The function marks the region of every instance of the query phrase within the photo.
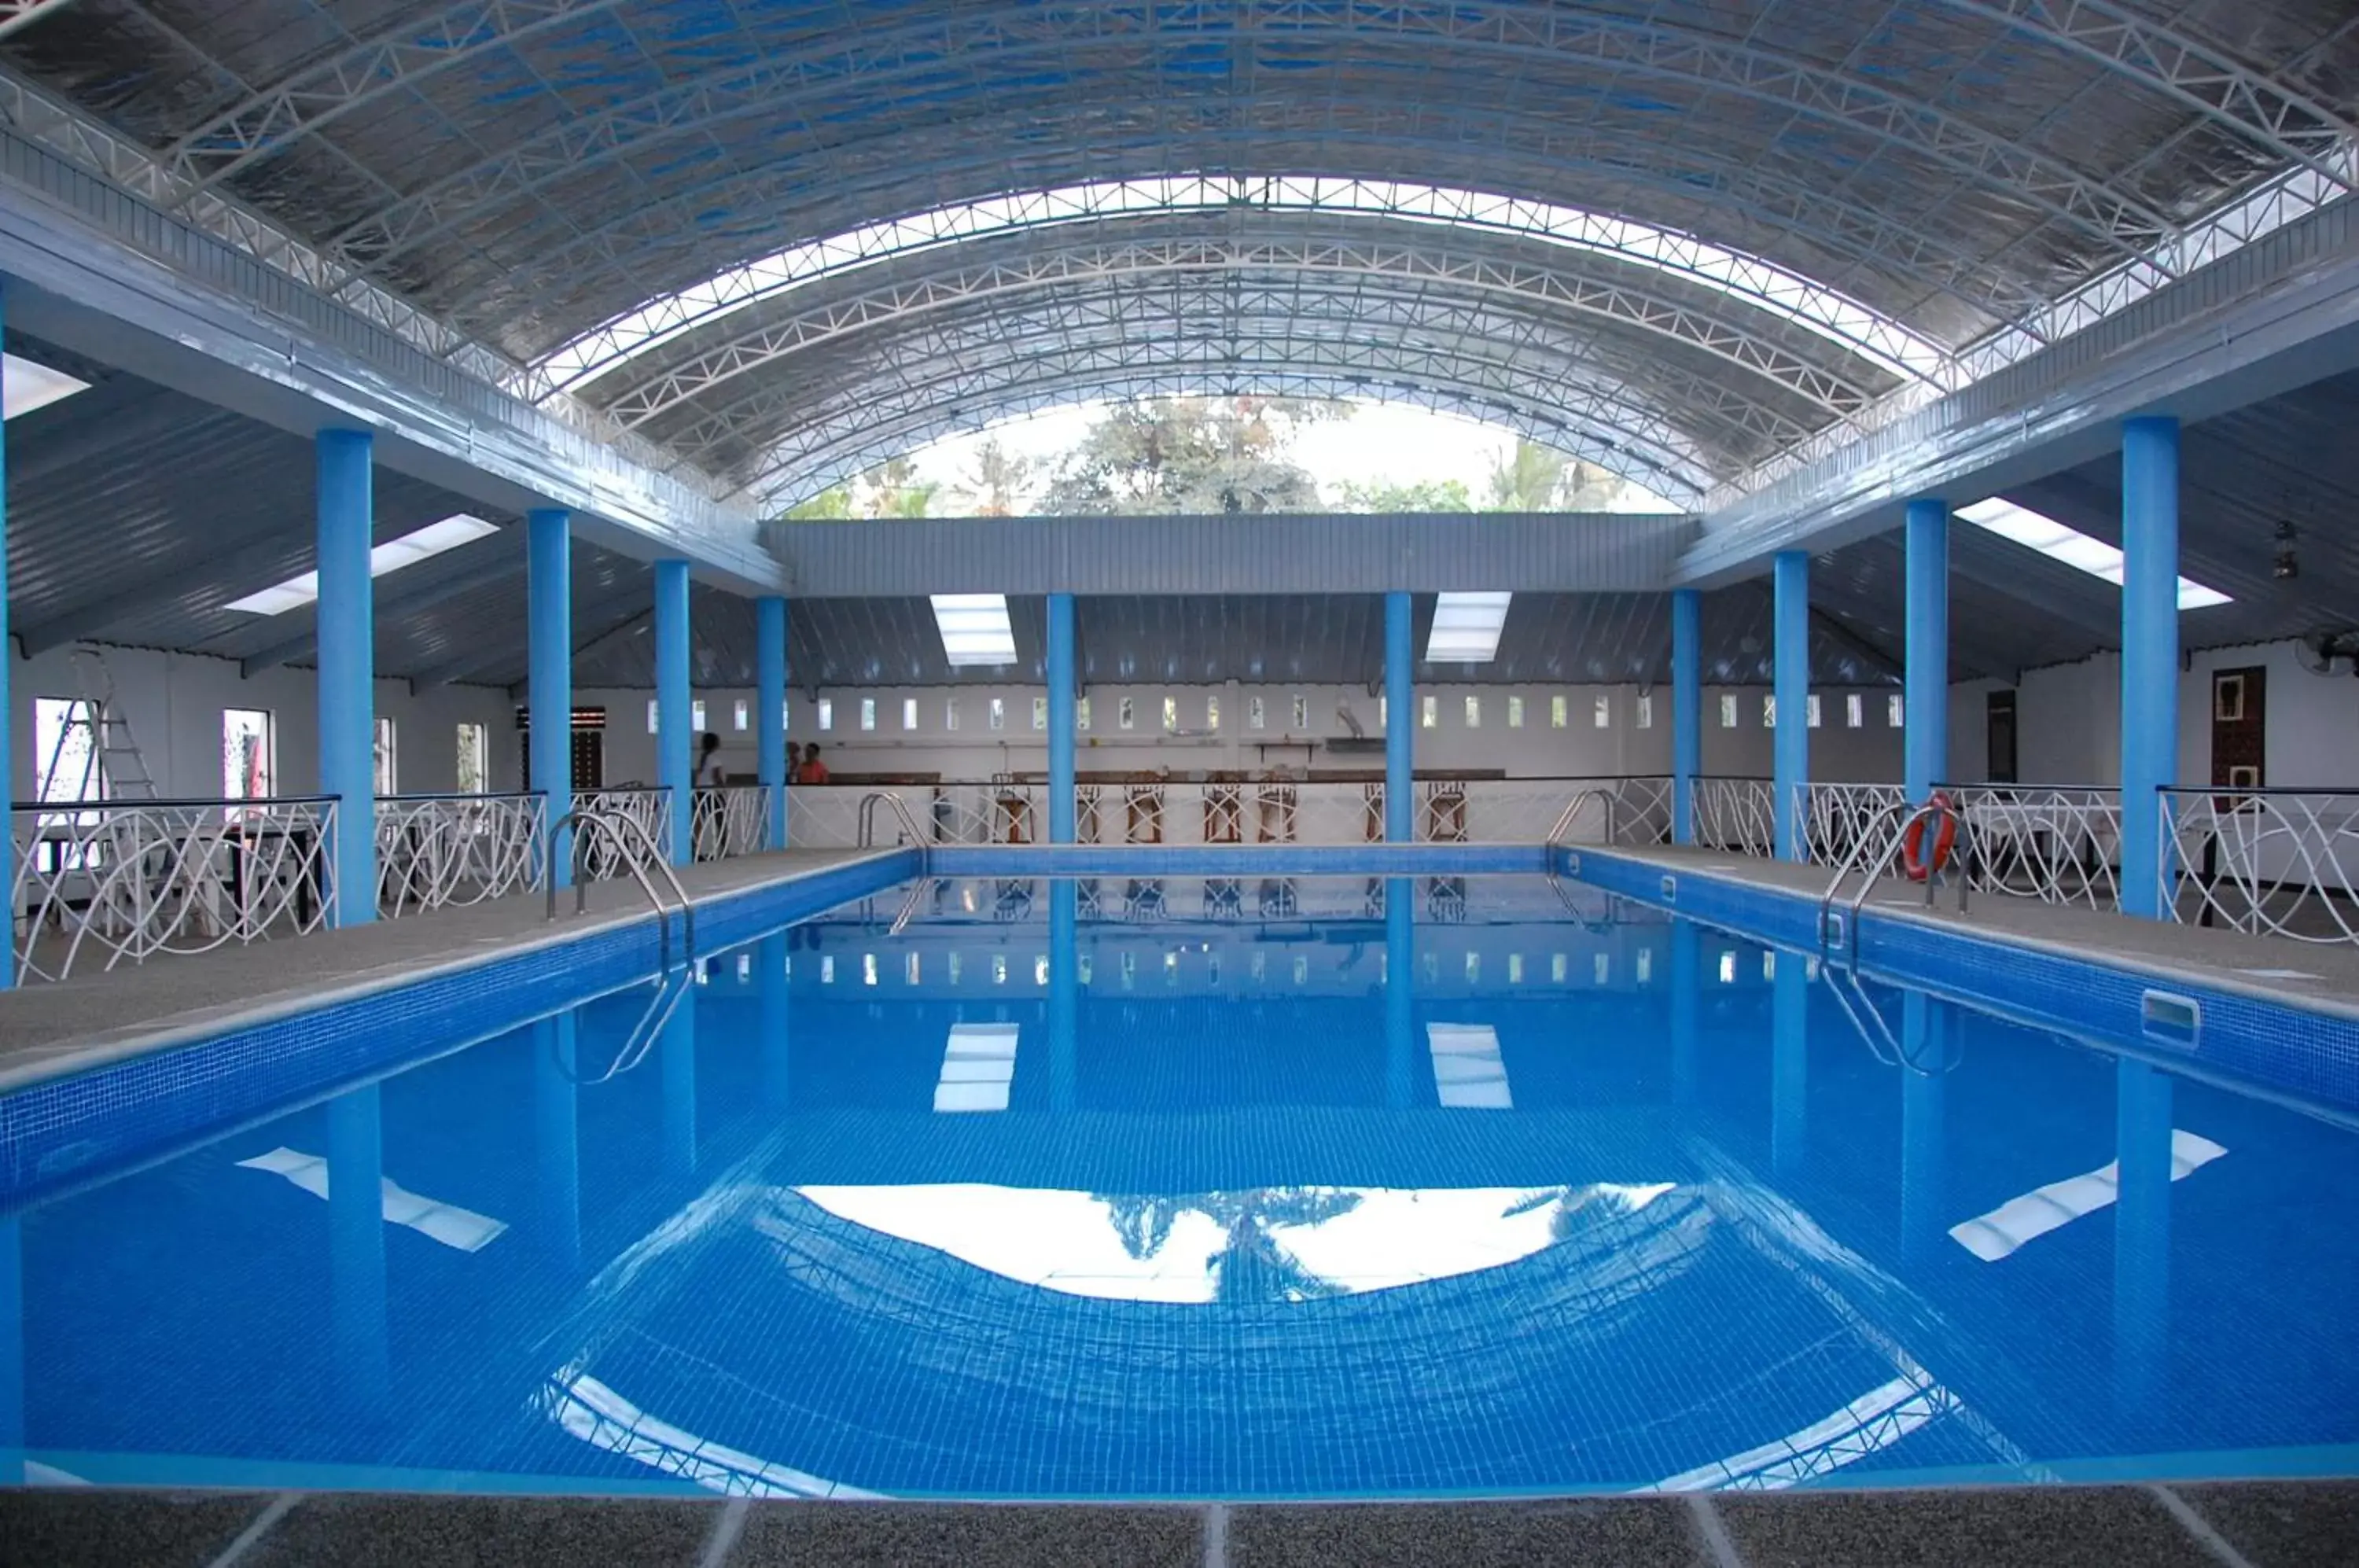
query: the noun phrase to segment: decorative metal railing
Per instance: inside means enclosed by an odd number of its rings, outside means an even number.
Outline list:
[[[1775,804],[1772,781],[1763,779],[1697,775],[1691,781],[1690,795],[1693,841],[1697,846],[1765,856],[1775,853]]]
[[[1938,787],[1951,799],[1971,831],[1971,882],[1974,891],[2037,899],[2051,904],[2112,910],[2119,908],[2120,790],[2110,787],[1994,784],[1945,784]]]
[[[1893,833],[1908,804],[1903,787],[1896,783],[1813,783],[1797,786],[1795,819],[1802,836],[1803,858],[1815,865],[1840,865],[1863,847],[1879,848]]]
[[[2219,926],[2315,943],[2359,942],[2359,791],[2268,789],[2242,790],[2169,789],[2161,791],[2166,843],[2160,905],[2172,918],[2184,923]]]
[[[572,800],[573,809],[585,814],[620,815],[633,819],[647,842],[668,853],[671,843],[672,804],[670,792],[661,788],[631,786],[576,793]],[[577,875],[589,881],[603,880],[628,874],[624,838],[617,834],[594,834],[576,855]]]
[[[765,786],[754,785],[699,789],[692,797],[693,850],[697,861],[716,860],[759,853],[771,847],[768,842],[769,789]]]
[[[546,796],[537,792],[498,794],[444,794],[379,797],[375,803],[375,834],[378,868],[378,911],[389,919],[538,889],[541,883],[547,814]]]
[[[328,842],[333,831],[337,803],[324,796],[244,800],[135,801],[16,806],[12,824],[17,858],[14,888],[16,980],[60,980],[78,971],[142,962],[154,954],[202,953],[226,944],[319,930],[328,920]]]

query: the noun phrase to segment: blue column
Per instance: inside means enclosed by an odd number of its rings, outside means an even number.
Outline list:
[[[1944,501],[1922,498],[1908,504],[1905,528],[1906,619],[1904,665],[1904,789],[1908,801],[1920,804],[1948,772],[1949,617],[1948,611],[1949,512]]]
[[[1071,878],[1058,878],[1049,884],[1049,944],[1050,986],[1047,1012],[1049,1051],[1049,1101],[1052,1111],[1074,1111],[1078,1103],[1078,1004],[1079,996],[1077,887]],[[1052,682],[1051,713],[1060,702],[1055,689]],[[1069,802],[1072,795],[1069,786],[1064,794]]]
[[[690,787],[700,737],[693,728],[691,712],[689,564],[685,560],[664,560],[655,562],[656,679],[658,717],[657,779],[669,796],[672,820],[670,852],[674,864],[686,866],[693,860],[693,822]]]
[[[570,538],[570,513],[561,509],[536,509],[527,514],[528,621],[529,788],[545,793],[548,824],[552,828],[572,810],[571,770],[572,656]],[[571,885],[571,830],[552,847],[556,886]]]
[[[2180,663],[2177,592],[2179,570],[2179,426],[2175,419],[2142,418],[2125,422],[2123,447],[2124,548],[2121,768],[2122,833],[2121,908],[2125,914],[2162,918],[2166,847],[2159,789],[2176,781]]]
[[[1387,878],[1386,891],[1386,944],[1385,981],[1386,1058],[1386,1103],[1390,1108],[1406,1109],[1413,1103],[1416,1047],[1414,1021],[1415,945],[1414,933],[1413,879],[1406,877]]]
[[[372,436],[363,431],[329,430],[316,437],[317,521],[317,702],[320,791],[339,802],[330,854],[332,924],[341,927],[372,922],[376,913],[375,820],[372,542]]]
[[[577,1014],[570,1009],[530,1026],[535,1060],[535,1113],[544,1243],[550,1256],[569,1271],[580,1264],[581,1235]]]
[[[1809,973],[1804,954],[1782,951],[1776,953],[1773,979],[1772,1161],[1774,1171],[1783,1174],[1798,1169],[1805,1156],[1807,1142],[1808,1034]]]
[[[14,789],[14,760],[12,719],[14,696],[11,687],[14,645],[8,635],[7,608],[6,495],[5,435],[0,435],[0,780]],[[15,888],[15,844],[13,833],[0,833],[0,888]],[[14,913],[12,902],[10,942],[5,962],[0,962],[0,990],[13,985],[16,974]],[[0,325],[5,325],[5,283],[0,281]],[[10,802],[26,796],[13,792],[6,797]]]
[[[1690,920],[1675,919],[1669,929],[1669,1006],[1673,1105],[1681,1107],[1692,1106],[1697,1102],[1700,1081],[1699,1022],[1701,980],[1699,929]]]
[[[1075,735],[1076,702],[1074,600],[1071,593],[1052,593],[1048,596],[1047,656],[1049,765],[1049,837],[1052,844],[1075,843],[1076,783]]]
[[[1945,1073],[1900,1072],[1902,1137],[1900,1181],[1901,1253],[1905,1263],[1918,1266],[1941,1255],[1948,1244],[1945,1203]],[[1946,1034],[1962,1025],[1951,1005],[1913,990],[1903,996],[1903,1046],[1909,1061],[1930,1064],[1943,1062],[1952,1045]]]
[[[788,605],[783,597],[765,596],[756,600],[757,780],[768,792],[766,848],[778,851],[788,847],[788,760],[785,713],[788,677]]]
[[[389,1383],[380,1088],[373,1083],[330,1100],[327,1109],[332,1312],[337,1364],[346,1379],[344,1390],[355,1411],[381,1420]]]
[[[1701,595],[1698,590],[1681,589],[1671,593],[1672,833],[1674,844],[1690,844],[1693,842],[1692,802],[1693,781],[1701,770]]]
[[[1807,708],[1810,681],[1809,648],[1808,553],[1783,550],[1775,556],[1774,650],[1774,688],[1776,702],[1773,769],[1775,853],[1780,859],[1801,860],[1807,858],[1807,845],[1798,816],[1799,789],[1808,780],[1809,739]]]
[[[1385,836],[1387,843],[1408,843],[1414,838],[1413,786],[1413,751],[1419,716],[1414,709],[1412,604],[1408,592],[1387,592],[1385,604],[1386,770],[1385,802]]]
[[[2173,1156],[2173,1082],[2169,1075],[2146,1063],[2125,1057],[2117,1062],[2117,1201],[2115,1219],[2114,1363],[2117,1393],[2124,1406],[2136,1413],[2152,1410],[2165,1381],[2169,1340],[2170,1193]]]
[[[781,931],[764,937],[756,944],[756,979],[759,989],[760,1054],[765,1104],[774,1109],[788,1109],[792,1096],[790,954],[788,935]]]

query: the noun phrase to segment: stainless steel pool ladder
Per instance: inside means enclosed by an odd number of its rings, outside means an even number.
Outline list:
[[[660,1038],[695,978],[696,961],[692,958],[676,969],[668,969],[658,978],[657,988],[616,1056],[604,1073],[593,1079],[582,1079],[568,1063],[560,1062],[560,1069],[578,1086],[597,1086],[636,1069],[645,1059],[656,1040]]]
[[[1967,906],[1971,842],[1963,816],[1944,798],[1913,808],[1886,806],[1872,822],[1872,826],[1899,817],[1899,825],[1870,861],[1862,863],[1862,852],[1876,840],[1872,832],[1860,834],[1839,864],[1820,905],[1818,922],[1821,976],[1870,1051],[1881,1063],[1930,1077],[1952,1071],[1957,1064],[1944,1037],[1943,1060],[1936,1066],[1911,1058],[1902,1035],[1892,1029],[1882,1009],[1866,992],[1857,974],[1858,918],[1867,897],[1901,853],[1912,830],[1929,822],[1937,834],[1943,821],[1953,825],[1957,845],[1951,862],[1957,871],[1958,908],[1962,914]],[[1854,872],[1864,873],[1838,920],[1833,907]],[[1925,902],[1930,908],[1941,874],[1928,868]]]
[[[1583,806],[1593,800],[1603,802],[1605,819],[1604,843],[1610,846],[1615,840],[1617,798],[1614,790],[1590,786],[1576,792],[1556,820],[1544,841],[1544,870],[1548,885],[1570,915],[1588,925],[1590,920],[1581,914],[1562,887],[1556,867],[1557,851],[1571,845],[1562,838]]]
[[[547,892],[546,920],[555,920],[558,911],[558,887],[554,875],[559,844],[567,827],[595,827],[610,835],[621,861],[658,914],[660,942],[660,968],[667,973],[672,968],[669,910],[647,871],[652,866],[679,905],[687,960],[692,964],[695,954],[693,904],[644,824],[634,814],[607,808],[578,808],[560,819],[548,832],[544,882]],[[590,834],[577,832],[573,838],[571,860],[577,916],[586,909],[588,881],[582,877],[582,850]]]
[[[896,791],[877,790],[864,795],[858,807],[856,844],[861,848],[874,847],[875,813],[879,803],[888,804],[898,820],[907,843],[921,845],[926,840],[903,799]]]

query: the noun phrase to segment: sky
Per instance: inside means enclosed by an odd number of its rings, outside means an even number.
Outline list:
[[[1511,430],[1407,404],[1353,399],[1350,419],[1311,424],[1298,434],[1289,452],[1330,495],[1341,482],[1416,484],[1460,480],[1477,502],[1484,496],[1493,466],[1513,451],[1516,437]],[[1051,409],[979,432],[949,438],[911,454],[921,480],[940,481],[946,489],[960,485],[981,442],[994,435],[1009,450],[1049,464],[1077,443],[1103,404],[1087,403]],[[1667,504],[1634,495],[1632,509],[1671,510]]]

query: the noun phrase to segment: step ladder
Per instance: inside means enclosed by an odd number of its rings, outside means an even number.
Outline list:
[[[40,777],[39,792],[44,800],[157,800],[156,785],[126,717],[120,711],[113,675],[101,648],[84,645],[71,655],[80,695],[60,728]],[[78,759],[80,777],[61,777]]]

